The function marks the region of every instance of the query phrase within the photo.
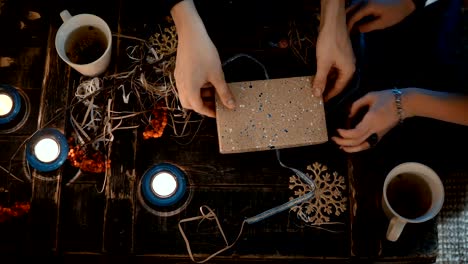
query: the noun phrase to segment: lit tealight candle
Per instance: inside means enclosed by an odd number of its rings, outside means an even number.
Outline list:
[[[158,197],[165,198],[170,196],[174,194],[177,188],[177,180],[175,176],[167,172],[160,172],[156,174],[152,180],[151,184],[152,190]]]
[[[182,199],[187,199],[186,193],[187,187],[187,180],[184,172],[174,164],[164,162],[155,165],[148,169],[142,176],[139,188],[139,193],[141,190],[141,196],[143,204],[149,202],[152,206],[156,206],[157,208],[181,205],[180,203]]]
[[[0,116],[2,116],[6,115],[10,113],[13,107],[13,98],[10,96],[6,94],[0,94]]]
[[[60,147],[58,143],[58,142],[53,139],[49,138],[42,138],[44,139],[40,139],[35,145],[34,148],[34,152],[36,156],[36,158],[42,162],[46,163],[51,162],[57,159],[60,153]]]

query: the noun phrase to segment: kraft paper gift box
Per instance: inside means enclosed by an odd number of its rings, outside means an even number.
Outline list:
[[[321,97],[313,97],[311,85],[313,76],[297,77],[263,80],[227,83],[235,97],[237,107],[233,110],[226,109],[216,96],[216,119],[220,153],[226,154],[269,150],[312,145],[327,142],[328,138],[324,107]]]

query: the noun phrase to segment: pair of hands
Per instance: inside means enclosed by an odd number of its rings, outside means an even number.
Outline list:
[[[331,21],[327,18],[317,40],[317,71],[314,79],[313,90],[315,96],[321,96],[325,90],[324,100],[326,101],[340,93],[345,87],[354,74],[355,68],[355,58],[352,49],[348,33],[355,29],[363,33],[387,28],[398,23],[414,11],[415,7],[413,0],[360,0],[347,8],[344,15],[338,13],[337,21]],[[332,69],[337,71],[337,78],[331,90],[325,91],[328,77]],[[348,22],[345,21],[348,16]]]
[[[178,45],[176,61],[175,76],[179,99],[183,108],[193,110],[203,115],[215,117],[213,100],[204,100],[204,98],[213,97],[215,92],[226,107],[231,109],[235,108],[235,99],[225,81],[218,52],[208,35],[204,26],[196,10],[192,0],[184,0],[172,8],[171,13],[174,19],[178,33]],[[343,0],[321,0],[325,8],[330,10],[331,18],[327,18],[321,29],[317,43],[317,72],[312,85],[314,96],[322,96],[326,86],[329,74],[334,69],[337,73],[337,78],[334,85],[323,98],[327,100],[338,94],[346,85],[354,73],[355,69],[355,60],[346,26],[346,16]]]
[[[362,108],[367,108],[367,111],[360,122],[353,129],[338,129],[338,136],[332,137],[332,140],[340,146],[340,148],[347,152],[356,152],[365,150],[371,147],[367,140],[375,132],[380,140],[390,129],[398,124],[398,118],[394,96],[391,90],[385,90],[383,91],[369,93],[352,104],[350,111],[349,118],[353,118]],[[348,8],[347,11],[349,18],[347,25],[349,32],[356,29],[363,33],[387,28],[400,22],[415,10],[415,6],[412,0],[370,0],[366,5],[361,1]]]
[[[354,74],[355,68],[355,60],[348,33],[355,28],[362,32],[367,32],[385,28],[397,24],[416,9],[412,0],[369,0],[368,2],[360,1],[347,9],[345,14],[336,16],[336,21],[326,22],[321,28],[317,42],[317,71],[312,85],[314,96],[320,96],[324,93],[330,72],[336,69],[337,77],[332,88],[325,93],[324,97],[325,101],[340,93]],[[215,110],[211,100],[204,100],[205,97],[213,97],[215,92],[226,107],[231,109],[235,108],[235,99],[225,81],[218,52],[208,35],[196,11],[192,1],[186,0],[178,4],[178,8],[184,8],[188,17],[181,12],[184,22],[173,15],[177,27],[183,28],[177,32],[179,37],[175,73],[176,82],[180,103],[186,109],[190,109],[210,117],[215,117]],[[394,101],[387,96],[390,91],[379,93],[372,93],[355,102],[351,111],[351,117],[362,107],[369,107],[368,112],[356,128],[347,130],[343,129],[338,130],[339,136],[331,138],[347,152],[354,152],[369,148],[369,144],[365,141],[370,134],[378,133],[379,139],[395,125],[395,111],[387,111]],[[365,23],[361,23],[365,17],[373,18]],[[349,17],[347,24],[346,22],[346,13]]]

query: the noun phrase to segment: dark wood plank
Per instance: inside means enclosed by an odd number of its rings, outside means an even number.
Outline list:
[[[80,176],[78,181],[72,184],[63,186],[62,190],[61,207],[60,211],[61,215],[60,224],[60,236],[61,252],[102,252],[104,211],[105,205],[105,193],[99,193],[101,188],[103,175],[85,175]]]
[[[104,227],[103,250],[112,254],[132,254],[134,245],[134,224],[135,186],[136,133],[136,129],[124,129],[113,131],[114,139],[109,145],[109,156],[111,161],[111,165],[108,175],[106,186],[106,203],[104,219]],[[123,67],[121,62],[126,53],[124,48],[122,48],[119,36],[121,32],[121,24],[120,17],[125,10],[122,7],[122,1],[114,2],[115,8],[112,12],[107,11],[105,14],[109,16],[110,25],[117,36],[113,39],[114,59],[114,64],[107,70],[111,73],[120,73]],[[112,110],[116,112],[129,112],[138,111],[135,108],[135,98],[131,98],[130,102],[125,102],[121,91],[117,89],[119,85],[115,80],[113,86],[113,90],[110,95],[113,100],[112,106]],[[111,121],[112,127],[116,126],[121,122],[121,128],[135,126],[135,121],[131,119],[129,120],[115,120]],[[130,91],[129,83],[126,84],[127,91]]]
[[[57,231],[59,194],[58,189],[60,172],[41,175],[31,169],[32,175],[31,182],[27,179],[31,177],[24,160],[24,151],[22,143],[40,127],[51,125],[64,131],[64,115],[60,118],[55,119],[56,123],[49,123],[57,113],[58,107],[65,105],[63,100],[69,96],[67,90],[57,90],[55,84],[51,84],[49,76],[50,70],[48,63],[52,55],[50,51],[54,48],[47,45],[50,41],[50,34],[51,28],[43,6],[30,1],[16,1],[2,6],[2,34],[11,35],[10,41],[2,41],[1,56],[5,56],[13,59],[13,64],[0,70],[1,83],[7,83],[16,87],[24,93],[29,111],[25,124],[17,130],[13,131],[1,139],[10,141],[8,150],[3,154],[8,156],[2,156],[2,162],[6,162],[13,157],[11,151],[19,150],[13,160],[13,172],[25,180],[28,191],[23,194],[29,194],[31,203],[28,226],[22,228],[29,234],[22,237],[29,246],[19,249],[25,253],[32,252],[47,255],[57,250]],[[14,184],[11,193],[20,192],[23,188]],[[36,13],[35,19],[28,18],[31,11]],[[20,196],[16,197],[17,201],[21,201],[25,198]]]
[[[34,254],[57,254],[59,250],[58,231],[60,212],[59,214],[61,192],[62,172],[61,167],[58,170],[47,173],[42,173],[34,170],[32,178],[31,219],[31,232],[34,249]],[[55,128],[65,134],[66,132],[66,117],[68,101],[70,87],[68,81],[69,70],[56,53],[54,44],[56,28],[51,25],[48,37],[46,52],[44,75],[41,98],[41,106],[38,118],[38,129],[49,127]]]
[[[63,188],[63,200],[64,204],[61,210],[63,215],[61,219],[61,239],[64,251],[71,252],[87,251],[91,252],[130,253],[132,246],[132,202],[128,203],[128,199],[132,200],[132,180],[127,178],[128,172],[121,167],[131,154],[120,145],[128,144],[128,140],[120,140],[127,137],[116,132],[116,141],[109,144],[107,149],[111,152],[105,154],[110,156],[112,167],[105,173],[89,173],[85,172],[77,180]],[[71,14],[90,13],[102,17],[109,25],[113,33],[119,32],[119,1],[106,1],[97,3],[92,1],[84,2],[61,2],[54,15],[58,17],[58,12],[64,9],[69,10]],[[102,77],[115,73],[118,65],[117,61],[119,56],[119,42],[117,38],[113,38],[112,55],[111,65]],[[81,82],[91,78],[83,78],[72,69],[68,69],[72,72],[69,82],[73,91]],[[105,103],[114,96],[112,90],[114,89],[112,80],[105,82],[105,88],[111,92],[102,93],[101,99]],[[69,168],[65,177],[67,184],[77,173],[77,168]],[[119,106],[122,103],[113,101],[111,110],[120,111]],[[125,157],[120,158],[118,153],[123,153]],[[72,130],[68,130],[71,136]],[[57,21],[58,26],[61,21]],[[107,104],[102,106],[106,108]]]

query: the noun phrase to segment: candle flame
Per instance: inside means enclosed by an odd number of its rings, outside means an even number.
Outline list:
[[[153,192],[158,196],[163,198],[171,196],[175,191],[177,187],[177,182],[175,176],[167,172],[161,172],[157,174],[156,174],[151,183]]]
[[[6,94],[0,94],[0,116],[2,116],[6,115],[11,112],[11,111],[13,107],[13,98]]]

